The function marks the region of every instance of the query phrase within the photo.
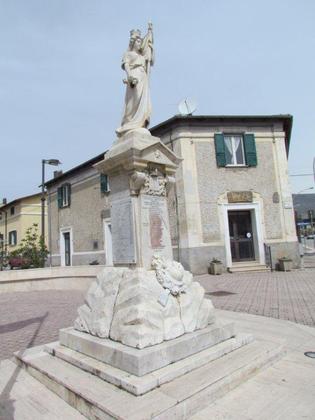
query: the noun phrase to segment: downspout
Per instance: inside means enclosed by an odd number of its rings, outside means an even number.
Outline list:
[[[177,238],[177,245],[178,259],[181,264],[180,242],[180,230],[179,217],[178,212],[179,214],[178,207],[177,188],[176,181],[174,186],[175,204],[175,212],[176,218]],[[171,149],[174,153],[174,146],[172,136],[173,131],[171,127],[170,138]]]
[[[7,222],[7,210],[5,210],[5,238],[5,256],[7,257],[8,253],[7,255],[8,241],[8,231],[7,227],[8,229]]]

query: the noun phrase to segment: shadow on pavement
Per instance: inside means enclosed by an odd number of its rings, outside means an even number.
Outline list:
[[[222,289],[222,291],[206,292],[205,294],[209,296],[216,296],[218,297],[223,296],[234,295],[238,293],[227,291],[223,291]]]
[[[15,399],[10,398],[10,394],[19,374],[21,367],[17,365],[12,375],[6,384],[3,390],[0,395],[0,420],[14,420],[15,417],[14,414],[15,409],[14,408]],[[41,317],[31,318],[25,321],[22,321],[9,324],[0,327],[0,333],[17,330],[26,326],[35,323],[39,323],[31,339],[27,345],[26,348],[32,347],[46,317],[48,316],[49,312],[47,312]],[[22,350],[18,353],[22,354],[24,350]],[[3,328],[8,328],[4,331]]]
[[[26,319],[28,320],[19,321],[3,325],[0,325],[0,334],[16,331],[17,330],[25,327],[32,324],[39,322],[41,322],[42,319],[48,315],[45,315],[41,317],[37,317]]]

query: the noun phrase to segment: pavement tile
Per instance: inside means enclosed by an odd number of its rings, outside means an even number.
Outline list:
[[[227,273],[217,276],[204,275],[195,277],[201,282],[216,308],[230,311],[246,313],[287,320],[310,326],[315,326],[315,268],[284,273],[280,272],[244,273]],[[77,308],[84,302],[84,292],[77,290],[46,290],[44,291],[36,291],[5,293],[0,294],[0,360],[10,358],[15,351],[58,340],[59,329],[71,326],[76,318]],[[218,291],[227,293],[216,295],[211,294]]]

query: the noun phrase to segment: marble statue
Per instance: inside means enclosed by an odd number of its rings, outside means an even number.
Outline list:
[[[181,159],[157,138],[152,136],[146,128],[149,122],[151,108],[149,92],[149,75],[153,60],[153,39],[152,26],[150,23],[147,34],[142,40],[140,30],[131,30],[129,48],[123,57],[122,66],[127,76],[125,80],[126,88],[125,109],[121,127],[117,129],[118,138],[104,157],[96,166],[99,172],[109,175],[111,182],[111,191],[110,196],[111,208],[113,258],[114,267],[105,267],[91,285],[85,299],[85,303],[78,310],[78,315],[74,325],[75,329],[103,339],[107,339],[140,349],[158,344],[204,328],[215,322],[214,308],[210,300],[205,298],[205,290],[182,265],[174,260],[171,240],[167,198],[169,191],[175,183],[175,173]]]
[[[130,33],[130,40],[128,49],[123,56],[122,63],[122,67],[125,72],[127,77],[123,80],[126,85],[126,90],[124,114],[122,120],[121,125],[116,131],[119,138],[129,131],[146,128],[149,124],[151,111],[151,105],[149,87],[149,81],[150,69],[154,62],[153,39],[152,23],[148,23],[148,34],[142,39],[140,30],[132,30]]]

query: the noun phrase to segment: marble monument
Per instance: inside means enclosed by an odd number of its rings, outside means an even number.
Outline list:
[[[150,68],[153,63],[153,31],[150,23],[147,35],[142,40],[139,29],[131,31],[129,47],[123,58],[123,69],[127,72],[124,116],[113,145],[96,167],[100,172],[108,175],[110,180],[111,216],[114,266],[104,268],[90,288],[73,327],[60,330],[58,342],[16,354],[18,361],[33,375],[89,419],[152,419],[187,418],[281,356],[282,348],[272,343],[254,342],[251,334],[235,334],[234,323],[216,320],[211,300],[204,298],[204,289],[182,265],[173,259],[167,203],[167,194],[174,184],[176,170],[181,160],[157,138],[152,136],[146,128],[150,118],[149,79]]]
[[[173,259],[167,203],[167,194],[175,181],[174,174],[181,160],[157,138],[153,137],[146,128],[149,122],[151,110],[149,87],[149,77],[154,55],[152,23],[149,25],[147,34],[142,40],[140,30],[131,30],[129,48],[123,57],[122,66],[126,73],[126,92],[124,114],[121,125],[117,130],[118,137],[102,162],[95,165],[99,171],[109,176],[111,188],[111,212],[114,267],[104,269],[90,288],[84,304],[78,311],[79,315],[75,322],[75,329],[103,338],[108,338],[136,348],[143,348],[176,338],[186,333],[201,329],[214,322],[214,309],[210,300],[204,298],[204,291],[200,284],[194,281],[191,273],[184,270],[183,266]]]

